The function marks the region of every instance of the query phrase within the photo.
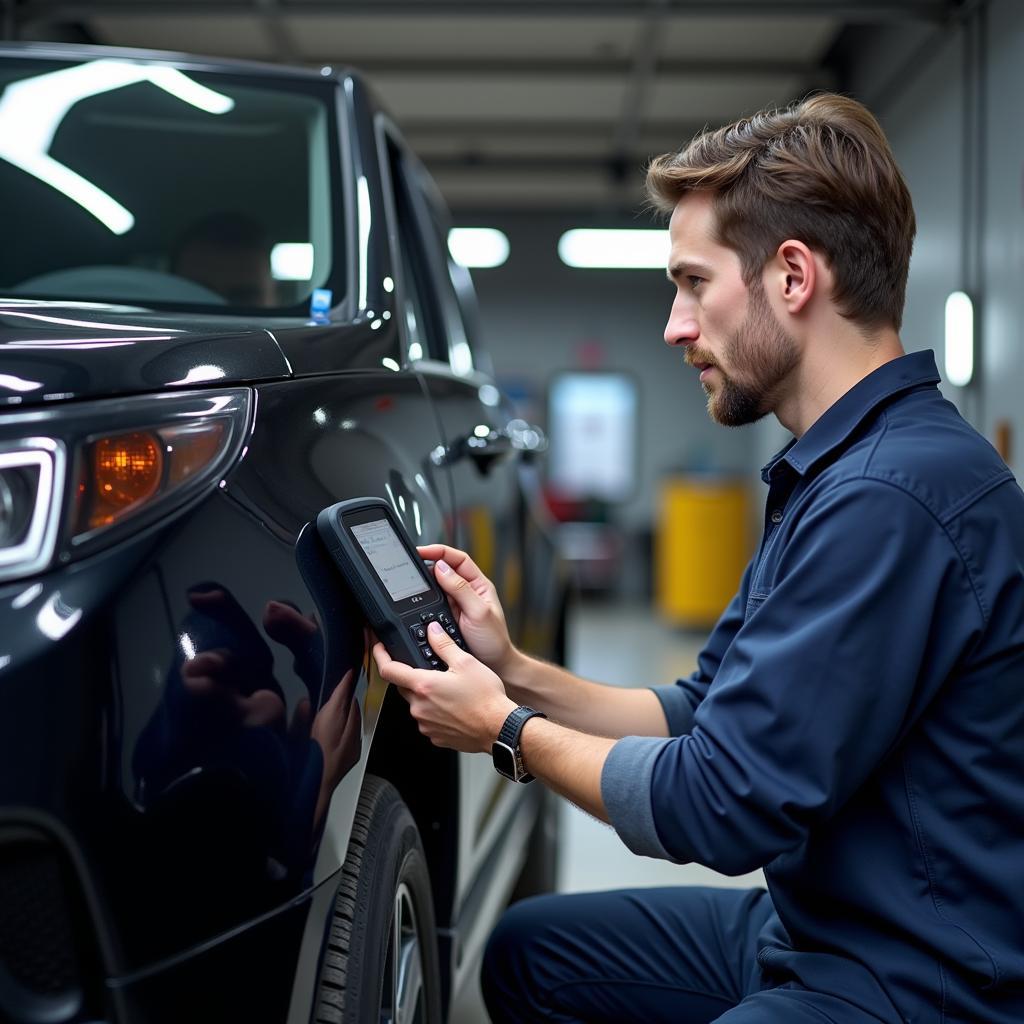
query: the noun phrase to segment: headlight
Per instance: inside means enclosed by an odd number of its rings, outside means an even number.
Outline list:
[[[35,437],[15,442],[0,448],[0,579],[37,571],[45,565],[52,550],[55,537],[65,469],[64,448],[51,438]]]
[[[0,581],[37,573],[55,561],[66,562],[84,552],[105,546],[170,514],[215,486],[241,452],[250,425],[250,393],[246,388],[227,391],[152,396],[68,405],[0,417]]]

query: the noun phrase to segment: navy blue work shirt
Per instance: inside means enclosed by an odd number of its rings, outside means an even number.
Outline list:
[[[884,1021],[1024,1023],[1024,496],[1002,459],[938,392],[932,352],[918,352],[887,362],[851,389],[762,471],[769,490],[762,543],[689,679],[658,689],[673,739],[627,737],[613,746],[602,774],[602,791],[611,822],[628,846],[639,853],[738,874],[763,866],[778,919],[763,937],[758,963],[775,982],[790,980],[849,999]]]

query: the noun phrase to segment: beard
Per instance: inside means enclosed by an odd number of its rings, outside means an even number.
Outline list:
[[[727,341],[724,350],[724,360],[730,368],[731,377],[713,360],[701,358],[700,352],[692,353],[694,362],[713,362],[723,380],[716,388],[704,383],[708,412],[714,421],[727,426],[741,426],[758,421],[775,408],[787,379],[800,361],[796,340],[784,331],[769,303],[762,282],[756,278],[749,290],[748,309],[743,322]]]

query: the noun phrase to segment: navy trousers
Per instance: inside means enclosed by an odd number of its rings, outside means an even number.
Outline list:
[[[835,995],[813,992],[794,982],[775,984],[761,972],[756,955],[768,929],[779,928],[768,893],[762,890],[674,887],[535,897],[516,904],[506,912],[489,941],[482,968],[482,988],[492,1024],[547,1021],[628,1024],[708,1024],[879,1024],[877,1019]]]

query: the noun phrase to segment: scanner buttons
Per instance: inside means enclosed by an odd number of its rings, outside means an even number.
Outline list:
[[[420,624],[412,625],[410,629],[422,655],[431,668],[442,671],[446,671],[448,666],[442,661],[428,644],[426,628],[429,622],[436,620],[462,651],[466,649],[465,643],[458,629],[447,612],[422,612],[420,616]]]

